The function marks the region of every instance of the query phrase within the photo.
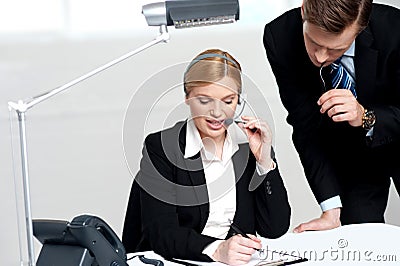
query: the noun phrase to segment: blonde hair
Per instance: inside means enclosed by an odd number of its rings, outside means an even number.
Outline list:
[[[241,73],[241,67],[237,60],[227,52],[217,49],[208,49],[195,57],[188,66],[184,75],[184,89],[186,97],[194,87],[205,86],[217,82],[225,77],[229,77],[233,79],[239,89],[237,90],[240,95],[242,86]]]

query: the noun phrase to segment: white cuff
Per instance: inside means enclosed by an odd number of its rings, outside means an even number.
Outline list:
[[[218,247],[224,240],[217,240],[211,243],[207,246],[206,247],[203,251],[202,253],[208,256],[214,260],[213,255]]]
[[[334,196],[320,203],[320,206],[323,212],[331,209],[338,208],[342,207],[342,205],[341,201],[340,196]]]
[[[276,167],[276,165],[274,161],[272,161],[272,168],[266,169],[257,162],[256,163],[256,167],[258,175],[263,176],[261,175],[265,175],[269,172],[275,169]]]

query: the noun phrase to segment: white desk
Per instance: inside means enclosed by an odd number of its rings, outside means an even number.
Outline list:
[[[262,238],[263,248],[269,250],[274,250],[279,252],[291,254],[307,258],[309,261],[294,265],[304,266],[313,265],[370,265],[389,266],[400,265],[400,227],[384,224],[359,224],[357,225],[349,225],[326,231],[314,231],[297,234],[289,233],[278,239],[268,239]],[[143,254],[148,258],[163,259],[153,252],[144,252],[136,254]],[[130,261],[128,265],[145,265],[136,258]],[[165,266],[176,266],[181,264],[163,261]],[[195,263],[201,265],[225,265],[220,263]],[[273,259],[278,259],[280,255],[274,252]],[[254,265],[259,261],[253,260],[247,265]],[[127,254],[130,257],[134,254]]]

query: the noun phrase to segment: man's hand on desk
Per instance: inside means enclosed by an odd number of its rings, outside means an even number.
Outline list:
[[[253,235],[247,234],[251,238],[246,238],[239,235],[235,235],[221,243],[213,255],[213,260],[221,262],[231,265],[240,265],[245,264],[249,262],[254,252],[262,247],[260,239]]]
[[[303,223],[297,226],[293,231],[295,233],[300,233],[306,231],[312,231],[327,230],[335,228],[341,226],[340,217],[341,208],[334,208],[323,212],[320,218],[317,218],[305,223]]]

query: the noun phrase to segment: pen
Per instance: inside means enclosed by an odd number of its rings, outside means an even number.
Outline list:
[[[231,227],[233,231],[237,234],[241,234],[240,235],[246,238],[250,238],[249,239],[251,238],[246,234],[234,223],[233,222],[232,220],[231,222]]]
[[[175,263],[180,264],[187,266],[198,266],[200,265],[196,264],[184,261],[179,260],[172,258],[167,258],[169,259],[164,258],[165,260],[170,261]]]
[[[250,239],[251,239],[248,235],[243,232],[232,220],[228,220],[230,221],[232,230],[237,234],[239,234],[244,237]],[[262,249],[254,249],[260,252],[264,252],[264,250]]]
[[[306,258],[301,258],[294,260],[285,262],[284,265],[289,265],[299,263],[308,261],[308,259]]]
[[[228,220],[230,221],[232,230],[237,234],[238,234],[246,238],[252,239],[248,236],[248,235],[243,232],[242,229],[240,229],[232,220]]]
[[[290,261],[280,261],[270,262],[273,264],[262,264],[265,265],[289,265],[303,262],[308,261],[308,259],[297,256],[292,255],[285,253],[282,255],[288,255],[294,257],[298,257],[298,259]],[[231,227],[234,232],[246,238],[252,239],[249,236],[243,232],[233,221],[229,219],[230,224],[231,222]],[[260,254],[260,255],[264,253],[266,251],[263,249],[254,249],[257,250]],[[274,264],[275,263],[277,264]]]

